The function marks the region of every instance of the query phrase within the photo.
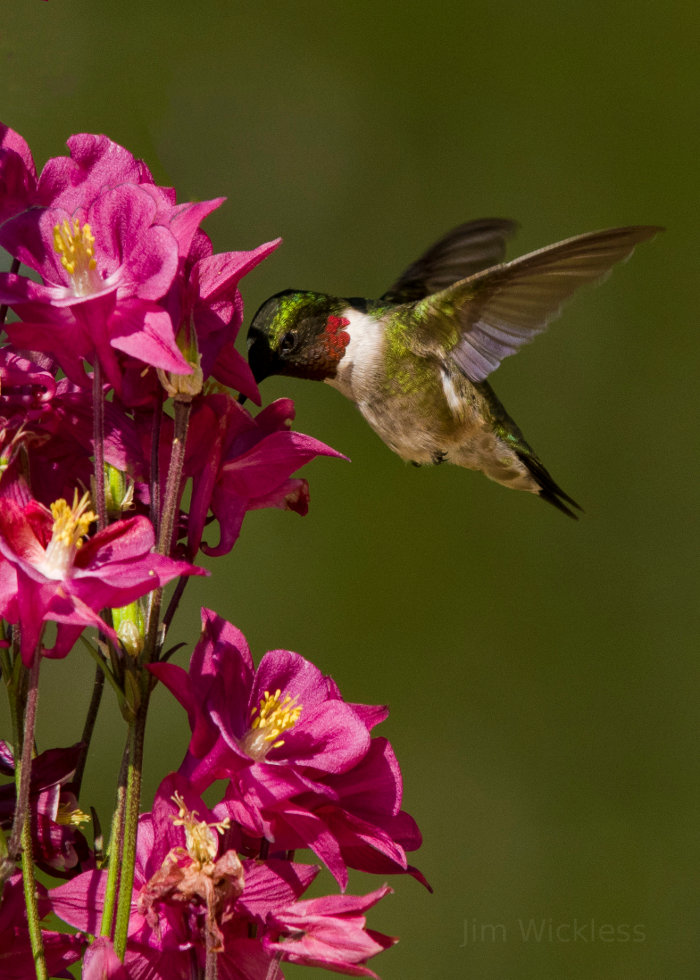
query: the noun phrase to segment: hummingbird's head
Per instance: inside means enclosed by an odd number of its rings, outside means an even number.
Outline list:
[[[338,364],[351,337],[343,328],[350,323],[347,319],[339,315],[344,303],[324,294],[291,290],[286,290],[273,296],[263,303],[252,320],[247,339],[249,364],[256,382],[275,374],[320,380],[335,376]]]

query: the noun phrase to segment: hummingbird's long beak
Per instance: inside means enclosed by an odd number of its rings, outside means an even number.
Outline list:
[[[248,333],[247,345],[248,349],[248,363],[256,383],[257,384],[275,372],[276,358],[271,351],[267,337],[255,327],[251,326]],[[241,393],[238,397],[238,403],[242,405],[248,398]]]
[[[277,354],[271,350],[268,337],[251,325],[248,335],[248,363],[255,380],[258,384],[266,378],[274,374],[280,373],[283,363]]]

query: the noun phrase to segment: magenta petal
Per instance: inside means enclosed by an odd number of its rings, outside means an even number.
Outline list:
[[[323,861],[342,889],[347,888],[348,876],[347,868],[338,843],[335,838],[327,829],[322,820],[306,810],[287,808],[279,814],[280,822],[288,824],[305,844],[309,848]]]
[[[289,398],[279,398],[265,407],[255,418],[255,423],[258,429],[265,434],[269,434],[279,430],[288,428],[295,417],[295,408],[293,400]]]
[[[177,271],[178,263],[177,242],[169,230],[159,226],[152,226],[143,233],[126,258],[122,275],[133,282],[136,294],[143,300],[159,300],[166,294],[172,283]]]
[[[382,737],[376,737],[371,740],[370,749],[363,758],[361,764],[350,771],[332,778],[331,784],[338,793],[345,807],[368,818],[379,822],[398,813],[401,805],[402,781],[399,765],[391,745],[387,739]]]
[[[110,275],[127,262],[133,249],[138,246],[151,227],[157,206],[149,194],[134,184],[120,184],[99,195],[90,206],[87,215],[100,257],[100,272]],[[167,236],[173,245],[172,236]]]
[[[69,275],[61,264],[60,257],[52,248],[54,227],[70,217],[69,213],[59,208],[38,208],[24,211],[0,227],[0,245],[19,259],[25,265],[41,273],[48,284],[63,286],[71,292]]]
[[[152,523],[143,515],[119,520],[98,532],[85,542],[76,556],[76,567],[85,569],[102,557],[102,561],[122,561],[151,550],[156,542]],[[104,555],[100,556],[101,549],[107,549]]]
[[[380,888],[370,893],[363,895],[337,895],[325,896],[314,899],[305,899],[294,904],[294,913],[299,916],[318,915],[330,914],[336,916],[367,911],[388,894],[393,894],[392,888],[386,884]]]
[[[257,405],[261,404],[261,398],[258,387],[248,363],[232,344],[226,344],[220,350],[216,361],[213,367],[213,376],[221,383],[243,394]]]
[[[12,623],[17,622],[17,573],[14,567],[7,562],[4,558],[0,558],[0,616]]]
[[[82,980],[131,980],[126,968],[117,955],[110,938],[98,936],[86,950],[83,962]]]
[[[267,652],[260,661],[251,695],[251,705],[256,705],[266,690],[273,691],[278,688],[292,695],[307,708],[323,702],[327,696],[323,674],[315,665],[298,654],[290,651],[280,649]]]
[[[26,141],[21,135],[4,124],[0,123],[0,149],[5,150],[9,150],[18,155],[29,173],[36,174],[32,153]]]
[[[270,911],[284,906],[298,898],[306,890],[317,875],[320,868],[313,865],[300,864],[278,859],[268,859],[264,862],[248,860],[244,861],[245,877],[245,889],[238,901],[238,905],[247,915],[263,919]]]
[[[164,213],[157,216],[156,221],[166,225],[177,241],[180,256],[185,256],[189,254],[192,242],[203,219],[223,203],[226,199],[222,197],[206,201],[184,203],[175,207]]]
[[[282,239],[278,238],[249,251],[219,253],[200,259],[196,266],[199,279],[199,291],[201,300],[212,301],[224,294],[235,284],[281,244]]]
[[[166,312],[155,304],[137,299],[120,302],[110,320],[110,338],[112,347],[154,367],[180,374],[190,374],[192,370],[185,360],[176,343],[171,318]]]
[[[190,681],[188,673],[180,666],[171,663],[161,662],[147,665],[147,669],[160,680],[187,712],[191,727],[193,727],[195,715],[198,704],[197,696]]]
[[[91,870],[77,876],[65,884],[50,890],[49,897],[53,911],[57,916],[70,925],[94,935],[99,933],[107,879],[106,871]]]
[[[271,750],[268,756],[270,763],[282,758],[294,761],[298,765],[304,765],[331,773],[338,773],[346,771],[355,765],[369,749],[370,737],[367,729],[348,705],[341,701],[331,701],[304,711],[302,715],[303,723],[298,723],[289,733],[285,733],[283,746]]]
[[[350,975],[377,977],[374,973],[362,965],[366,960],[392,945],[397,940],[365,928],[365,917],[361,914],[392,890],[385,886],[366,896],[343,896],[333,895],[313,900],[301,901],[268,916],[268,928],[283,933],[283,942],[273,942],[268,934],[263,941],[267,950],[280,952],[290,962],[321,966]]]
[[[234,489],[243,496],[256,497],[282,482],[303,465],[320,454],[343,459],[347,459],[343,454],[313,438],[296,432],[285,431],[271,433],[244,455],[224,464],[222,468]]]
[[[71,157],[61,156],[50,159],[43,168],[39,181],[39,197],[44,204],[58,203],[72,213],[80,206],[86,207],[95,196],[105,188],[124,183],[140,183],[149,174],[143,163],[139,161],[127,150],[104,135],[77,134],[70,137],[67,142]]]

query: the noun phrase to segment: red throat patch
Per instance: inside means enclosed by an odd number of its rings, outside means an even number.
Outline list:
[[[336,362],[343,356],[345,347],[350,343],[350,335],[341,328],[348,326],[351,322],[346,318],[332,315],[328,317],[324,339],[325,346],[329,356]]]

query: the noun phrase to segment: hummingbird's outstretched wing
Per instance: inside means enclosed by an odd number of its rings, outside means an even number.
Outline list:
[[[505,255],[506,242],[515,232],[518,226],[515,222],[504,219],[480,219],[459,225],[441,238],[405,270],[387,292],[381,297],[382,301],[398,304],[415,301],[442,290],[449,285],[502,262]]]
[[[415,303],[416,319],[419,326],[411,346],[418,353],[425,355],[438,348],[450,353],[453,361],[471,381],[480,382],[496,369],[504,358],[515,353],[542,331],[559,313],[562,306],[579,287],[602,279],[615,264],[628,258],[637,244],[654,236],[662,228],[655,226],[631,226],[583,234],[528,254],[515,260],[478,273]]]

